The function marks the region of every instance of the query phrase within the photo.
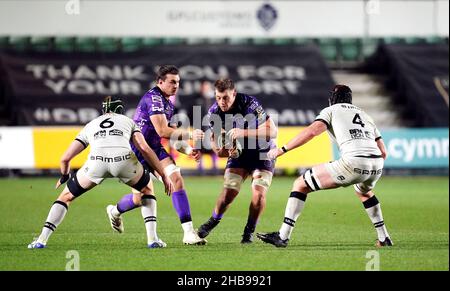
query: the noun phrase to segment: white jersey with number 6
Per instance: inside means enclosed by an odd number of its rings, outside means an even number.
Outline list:
[[[133,120],[122,114],[108,113],[98,117],[87,124],[79,134],[76,139],[83,143],[86,147],[90,143],[92,152],[100,148],[125,148],[131,150],[130,143],[130,138],[134,132],[140,132],[140,130]]]
[[[142,175],[143,171],[142,165],[140,164],[130,146],[130,138],[134,132],[141,132],[132,119],[120,114],[111,113],[107,113],[93,120],[87,124],[75,138],[86,146],[90,143],[91,147],[88,159],[80,170],[85,174],[88,179],[99,185],[105,178],[116,177],[126,183],[138,175]]]
[[[378,156],[382,154],[375,141],[382,137],[371,117],[358,107],[347,103],[337,103],[322,110],[315,120],[323,121],[327,126],[329,135],[337,144],[342,157],[361,157]]]

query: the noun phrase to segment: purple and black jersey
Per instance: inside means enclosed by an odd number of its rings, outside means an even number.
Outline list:
[[[159,87],[154,87],[145,94],[141,99],[138,105],[135,113],[133,119],[140,129],[150,147],[154,150],[159,159],[162,160],[170,156],[164,149],[161,143],[161,139],[151,121],[150,116],[160,114],[164,114],[169,122],[174,114],[174,106],[169,99],[165,98]],[[145,160],[141,154],[133,144],[132,147],[133,150],[141,163],[145,164]]]
[[[270,118],[256,98],[245,94],[237,93],[235,101],[229,111],[223,112],[220,108],[217,103],[213,104],[209,110],[208,116],[210,127],[217,137],[219,127],[214,123],[221,122],[221,129],[227,131],[233,128],[250,129],[256,129],[263,124]],[[274,165],[274,161],[267,159],[267,152],[276,146],[273,140],[265,141],[257,140],[250,138],[243,138],[241,142],[243,149],[241,156],[236,159],[229,158],[226,168],[244,168],[250,171],[256,169],[273,171]]]

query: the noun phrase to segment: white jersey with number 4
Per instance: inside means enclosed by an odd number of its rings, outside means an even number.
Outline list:
[[[380,156],[381,152],[378,147],[376,141],[382,137],[371,117],[358,107],[347,103],[338,103],[323,109],[317,117],[316,120],[324,122],[327,126],[329,135],[337,143],[342,157],[363,157]]]
[[[86,146],[89,144],[91,145],[91,151],[96,151],[97,149],[112,148],[123,148],[131,150],[130,143],[130,138],[134,132],[140,132],[140,130],[133,120],[122,114],[108,113],[98,117],[87,124],[78,135],[76,138]]]

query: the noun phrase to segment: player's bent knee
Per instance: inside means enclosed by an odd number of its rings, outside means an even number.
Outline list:
[[[66,203],[68,205],[76,198],[70,191],[67,186],[65,188],[58,197],[58,199],[56,200]]]
[[[174,164],[170,164],[164,168],[164,171],[167,177],[170,177],[175,188],[175,190],[183,189],[184,187],[184,183],[183,179],[181,175],[181,171],[180,167],[179,167]]]
[[[228,189],[232,189],[238,191],[239,193],[242,183],[243,183],[243,179],[240,175],[228,172],[226,172],[224,176],[224,188]]]
[[[359,184],[354,184],[354,189],[357,195],[361,197],[365,197],[369,198],[374,195],[370,188],[363,186],[365,185]]]
[[[295,180],[293,184],[292,191],[300,192],[302,193],[306,193],[311,192],[311,190],[306,184],[302,176],[300,176]]]
[[[263,171],[257,171],[259,172],[255,173],[254,178],[252,182],[252,186],[258,186],[262,187],[267,190],[270,186],[272,181],[272,177],[273,177],[272,173]]]
[[[140,190],[142,191],[138,191],[134,189],[133,194],[138,194],[149,195],[153,195],[153,192],[152,188],[147,185],[147,186],[142,189]]]
[[[172,174],[177,173],[181,173],[181,171],[180,167],[179,167],[174,164],[169,164],[171,165],[166,166],[164,169],[165,174],[169,177],[173,176],[172,175]]]
[[[87,191],[88,191],[88,189],[84,189],[80,184],[78,180],[77,175],[73,175],[67,182],[67,187],[71,194],[74,196],[72,200],[80,196]]]
[[[140,194],[144,192],[142,192],[137,190],[132,187],[131,190],[133,195],[134,194]]]
[[[311,192],[313,191],[317,191],[321,189],[320,181],[316,178],[311,168],[304,173],[302,177],[304,182]]]

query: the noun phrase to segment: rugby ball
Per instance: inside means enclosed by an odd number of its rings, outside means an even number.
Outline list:
[[[234,158],[238,158],[242,153],[242,146],[240,142],[236,139],[237,140],[232,141],[224,131],[218,138],[217,141],[217,145],[221,148],[232,149],[236,149],[237,151],[238,152],[234,155],[229,157]]]

